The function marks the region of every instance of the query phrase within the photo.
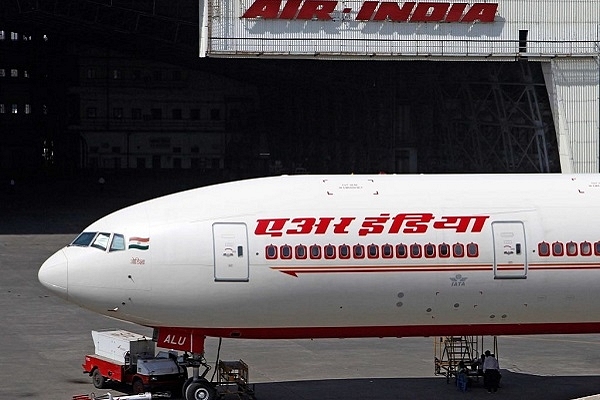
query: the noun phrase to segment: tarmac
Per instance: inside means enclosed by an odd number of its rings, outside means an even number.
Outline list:
[[[222,360],[244,360],[249,366],[249,379],[255,386],[256,399],[264,400],[464,399],[486,398],[562,400],[580,398],[600,393],[600,335],[583,335],[503,336],[498,338],[498,354],[502,375],[501,388],[497,393],[489,395],[479,382],[465,392],[460,392],[443,377],[434,375],[434,338],[392,338],[293,340],[257,340],[223,339],[220,356]],[[36,187],[16,193],[0,194],[0,399],[38,399],[69,400],[76,394],[116,395],[126,393],[126,388],[99,390],[93,387],[90,377],[83,373],[81,366],[85,355],[94,351],[90,330],[120,328],[147,335],[152,335],[151,329],[107,318],[85,310],[51,295],[37,280],[38,268],[48,256],[69,242],[92,221],[108,212],[142,199],[121,189],[97,188],[88,182],[83,190]],[[208,362],[215,365],[218,340],[210,337],[206,344]]]

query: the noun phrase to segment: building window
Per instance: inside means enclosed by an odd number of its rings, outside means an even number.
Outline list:
[[[162,110],[157,108],[153,108],[152,110],[151,108],[151,115],[153,120],[161,120],[162,118]]]
[[[173,109],[172,112],[172,119],[175,120],[181,120],[182,118],[182,110],[180,109]]]
[[[31,114],[31,105],[29,104],[25,104],[25,108],[24,110],[25,114]]]
[[[181,169],[182,167],[182,159],[180,158],[173,158],[173,168],[176,169]]]
[[[23,73],[24,78],[29,78],[30,76],[28,70],[24,70]]]
[[[18,112],[18,105],[16,104],[12,104],[11,109],[11,113],[13,114],[17,114]]]
[[[95,79],[96,77],[96,70],[92,68],[88,68],[87,71],[87,75],[86,75],[88,79]]]
[[[18,70],[16,69],[11,69],[11,77],[16,77],[14,78],[18,77],[19,73],[18,75]]]
[[[157,81],[162,81],[162,71],[155,71],[154,74],[154,80]]]
[[[211,120],[216,121],[221,119],[220,110],[221,109],[211,109],[210,116]]]
[[[179,70],[174,70],[172,73],[173,81],[180,81],[181,79],[181,71]]]
[[[123,108],[116,107],[114,108],[113,109],[113,118],[118,119],[122,119],[123,117]]]
[[[6,75],[5,69],[1,68],[0,71],[0,77],[5,77]]]
[[[190,112],[190,119],[193,120],[200,120],[200,109],[191,109]]]
[[[132,119],[135,120],[141,120],[142,118],[142,112],[140,108],[133,108],[131,111]]]
[[[139,70],[133,70],[132,74],[132,78],[133,80],[137,80],[141,79],[141,71]]]
[[[17,32],[11,32],[11,40],[13,41],[17,41],[19,37]]]
[[[0,103],[0,114],[5,114],[6,110],[5,109],[5,105],[2,103]]]
[[[5,40],[5,31],[1,30],[0,31],[0,40]]]
[[[112,73],[112,75],[113,79],[117,80],[122,78],[122,74],[120,70],[116,69],[114,69]]]
[[[97,109],[94,107],[88,107],[86,110],[86,114],[87,118],[96,118],[97,114]]]
[[[112,153],[116,154],[120,154],[121,152],[121,147],[119,146],[113,146],[111,150],[112,150]]]

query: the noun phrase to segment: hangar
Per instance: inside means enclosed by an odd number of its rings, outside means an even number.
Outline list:
[[[54,33],[60,37],[79,78],[65,88],[66,115],[78,114],[78,123],[64,122],[58,136],[72,140],[63,153],[75,158],[78,168],[143,169],[239,169],[250,175],[304,171],[317,173],[380,172],[599,172],[600,133],[600,26],[594,17],[600,14],[600,5],[590,0],[556,2],[503,0],[476,3],[432,1],[422,2],[307,0],[257,0],[184,2],[173,8],[167,0],[138,1],[124,0],[57,0],[45,3],[11,0],[0,10],[5,42],[12,38],[12,28]],[[0,84],[7,98],[12,68],[3,56]],[[6,98],[2,118],[10,123],[16,102]],[[97,78],[95,86],[82,83],[91,76]],[[138,94],[151,81],[156,83],[151,90]],[[30,154],[48,154],[46,147]],[[32,130],[45,133],[38,122]],[[35,147],[47,140],[35,137]],[[51,151],[61,153],[56,143]]]
[[[598,2],[588,0],[542,1],[501,0],[476,3],[436,1],[420,2],[400,2],[357,0],[242,0],[238,3],[205,0],[201,12],[200,56],[321,58],[330,59],[395,60],[413,64],[428,61],[444,62],[445,80],[430,86],[427,78],[420,83],[423,92],[434,92],[432,101],[439,104],[438,115],[425,114],[426,119],[434,118],[441,122],[434,129],[438,141],[445,143],[444,150],[468,159],[473,152],[485,156],[474,157],[467,161],[479,166],[480,171],[492,160],[503,159],[506,170],[519,170],[525,158],[541,172],[553,169],[548,147],[556,143],[561,172],[598,172],[600,96],[600,25],[597,20],[600,10]],[[396,113],[394,138],[401,136],[404,112],[419,95],[417,90],[401,105],[395,104],[392,112]],[[394,155],[402,160],[406,155],[401,146]],[[552,129],[549,125],[553,125],[555,141],[547,136]],[[414,157],[416,149],[408,148],[408,157]],[[450,158],[454,166],[459,165],[458,159]],[[538,90],[544,84],[545,94]],[[551,122],[545,119],[551,113]]]

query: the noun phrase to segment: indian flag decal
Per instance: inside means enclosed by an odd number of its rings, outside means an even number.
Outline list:
[[[129,240],[128,248],[130,249],[147,250],[149,249],[149,238],[135,237],[130,237]]]

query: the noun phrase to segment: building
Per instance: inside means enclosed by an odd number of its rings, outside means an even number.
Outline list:
[[[11,175],[20,175],[65,162],[64,158],[54,153],[54,147],[60,143],[59,147],[67,153],[69,146],[65,135],[67,123],[64,105],[67,100],[67,90],[72,74],[69,68],[70,64],[59,43],[49,36],[35,31],[23,33],[0,28],[0,169]],[[62,58],[61,68],[57,68],[56,58]]]
[[[71,134],[81,138],[80,155],[80,164],[82,168],[103,169],[175,169],[216,170],[224,168],[226,152],[253,134],[250,123],[258,105],[257,93],[254,88],[214,74],[137,57],[106,48],[96,48],[80,45],[72,49],[77,56],[78,74],[77,84],[69,89],[73,118],[68,128]]]

